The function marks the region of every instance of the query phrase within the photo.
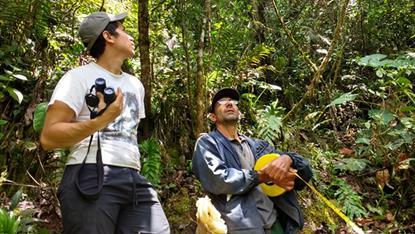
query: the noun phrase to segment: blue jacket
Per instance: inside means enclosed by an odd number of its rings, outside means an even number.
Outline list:
[[[258,186],[258,177],[254,170],[250,170],[242,169],[240,164],[238,155],[233,148],[230,141],[216,130],[208,134],[205,134],[198,139],[193,156],[192,165],[193,171],[195,175],[199,180],[211,199],[213,204],[221,214],[227,225],[229,233],[239,233],[260,234],[264,233],[263,223],[257,210],[256,205],[255,198],[252,191],[254,187]],[[294,189],[277,197],[270,198],[274,203],[278,213],[278,218],[285,229],[285,233],[294,233],[304,225],[304,220]],[[263,155],[271,153],[281,153],[265,141],[249,138],[245,136],[256,161]],[[292,167],[298,170],[298,174],[306,181],[310,180],[312,176],[312,172],[308,162],[297,153],[284,153],[288,155],[293,159]],[[306,185],[299,179],[295,181],[295,190],[303,188]],[[230,193],[232,195],[229,201],[227,198]]]

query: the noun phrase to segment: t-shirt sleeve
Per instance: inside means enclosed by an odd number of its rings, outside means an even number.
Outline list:
[[[49,102],[49,106],[55,103],[55,101],[60,101],[68,105],[76,114],[78,116],[84,104],[85,93],[84,92],[85,88],[85,84],[81,80],[74,77],[71,72],[68,72],[60,79],[55,88],[51,98]]]
[[[145,107],[144,103],[145,91],[144,87],[140,81],[139,90],[139,119],[141,119],[145,118]]]

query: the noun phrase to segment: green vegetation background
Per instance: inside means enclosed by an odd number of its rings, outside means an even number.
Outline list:
[[[56,190],[64,167],[66,151],[45,152],[40,147],[38,140],[49,98],[56,83],[67,70],[89,61],[76,34],[81,18],[92,11],[129,12],[129,17],[125,24],[127,29],[136,40],[137,56],[125,64],[125,70],[140,77],[142,64],[138,43],[143,36],[138,32],[138,22],[147,22],[149,27],[151,75],[142,77],[150,87],[151,107],[147,124],[150,129],[140,129],[140,147],[142,154],[143,174],[155,184],[174,233],[195,233],[195,200],[204,195],[199,183],[192,176],[190,163],[197,134],[210,128],[205,116],[208,101],[214,91],[225,86],[237,87],[243,95],[240,107],[244,114],[240,127],[241,131],[251,136],[267,139],[282,151],[297,151],[311,161],[315,174],[313,185],[368,233],[415,233],[415,157],[414,150],[415,128],[415,2],[410,0],[280,0],[276,1],[254,0],[157,0],[153,1],[43,0],[0,0],[0,207],[0,233],[61,233],[59,205],[56,196]],[[345,223],[309,190],[305,189],[298,195],[307,219],[303,233],[329,233],[352,232]],[[137,12],[144,3],[148,4],[148,19]]]

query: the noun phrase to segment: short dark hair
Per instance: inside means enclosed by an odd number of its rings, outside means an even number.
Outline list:
[[[102,34],[102,32],[98,37],[94,44],[91,48],[89,52],[90,55],[96,59],[98,58],[104,53],[105,49],[106,42]],[[118,34],[116,31],[116,30],[119,26],[121,24],[120,21],[114,21],[116,22],[111,22],[107,25],[103,31],[107,31],[112,35],[117,36]]]

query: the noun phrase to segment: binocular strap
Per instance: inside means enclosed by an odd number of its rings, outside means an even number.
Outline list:
[[[100,141],[99,131],[98,130],[97,135],[98,135],[97,144],[98,147],[96,155],[96,168],[97,182],[96,186],[93,186],[94,190],[89,189],[87,190],[81,186],[80,182],[80,178],[82,178],[82,176],[85,166],[87,157],[89,153],[92,141],[94,134],[91,135],[89,143],[87,152],[81,166],[78,171],[77,174],[75,181],[76,186],[81,196],[87,200],[97,200],[102,189],[103,185],[103,175],[104,177],[103,168],[103,164],[101,152]]]

